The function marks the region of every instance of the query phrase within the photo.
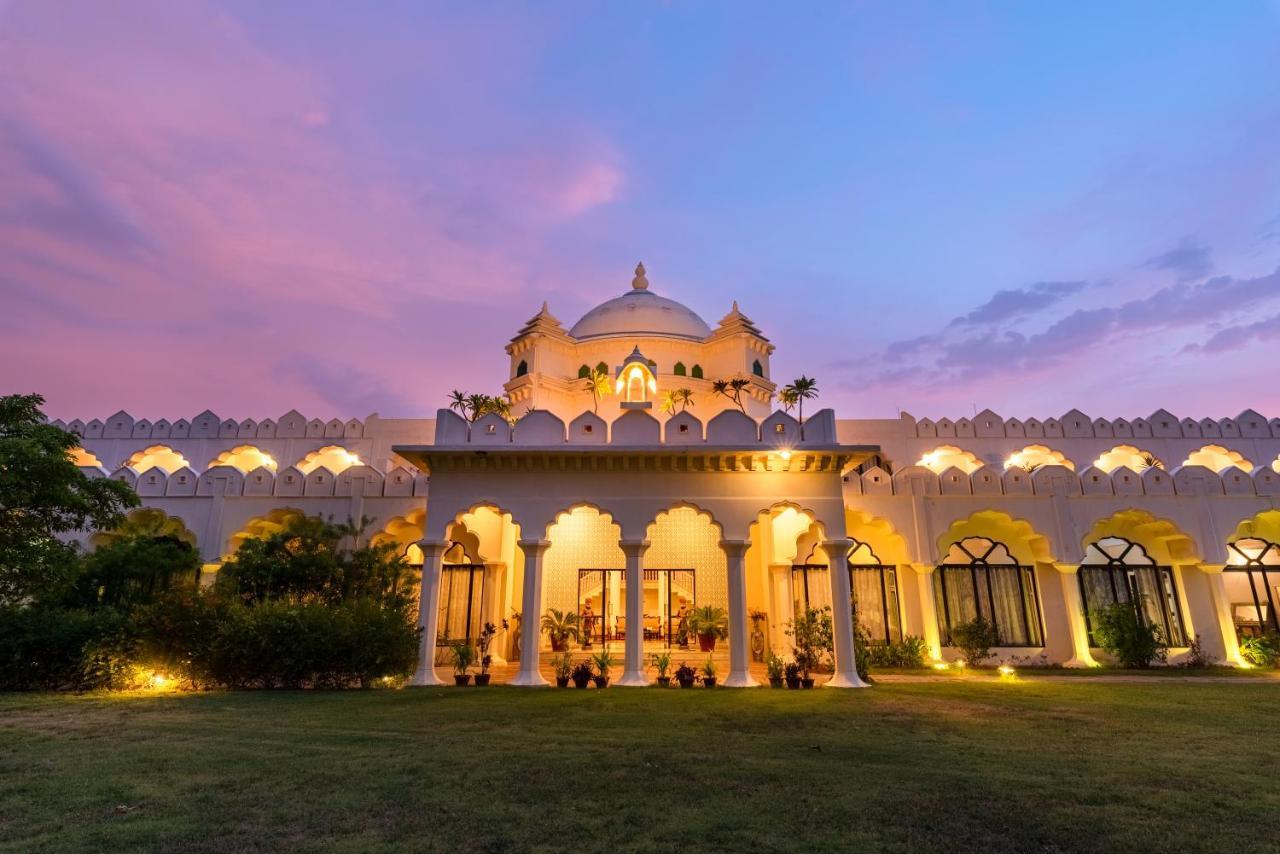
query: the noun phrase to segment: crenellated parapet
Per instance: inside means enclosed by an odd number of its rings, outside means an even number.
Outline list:
[[[511,423],[496,414],[486,415],[471,423],[451,410],[441,409],[436,415],[434,444],[438,446],[531,446],[544,447],[561,445],[650,447],[668,444],[749,447],[784,450],[791,447],[831,446],[838,444],[835,415],[832,409],[820,410],[807,417],[803,424],[786,412],[776,411],[761,421],[735,409],[721,411],[705,423],[687,409],[662,421],[643,410],[629,410],[608,423],[595,412],[585,411],[568,423],[549,411],[535,409]]]
[[[1233,418],[1179,418],[1163,408],[1144,418],[1126,419],[1091,418],[1075,408],[1058,417],[1018,419],[1004,418],[987,408],[973,417],[930,419],[917,419],[904,411],[901,418],[908,435],[921,438],[955,439],[978,438],[1020,438],[1033,439],[1078,438],[1131,439],[1156,438],[1217,439],[1250,438],[1280,438],[1280,418],[1268,419],[1250,408]]]
[[[307,418],[296,410],[291,410],[276,419],[224,419],[208,409],[190,419],[166,420],[136,419],[127,412],[122,410],[104,419],[93,418],[87,421],[76,419],[66,422],[55,420],[49,423],[89,439],[193,439],[234,438],[245,439],[310,438],[350,439],[363,437],[365,424],[359,419],[331,419]]]
[[[1169,471],[1152,467],[1140,473],[1123,466],[1108,472],[1090,466],[1078,472],[1064,466],[1044,466],[1029,472],[1017,467],[999,470],[984,465],[971,472],[952,467],[938,473],[925,466],[912,465],[901,468],[891,473],[878,465],[845,477],[846,494],[874,496],[1052,496],[1173,495],[1280,496],[1280,474],[1270,467],[1260,467],[1251,473],[1231,467],[1220,473],[1199,465],[1184,465]]]

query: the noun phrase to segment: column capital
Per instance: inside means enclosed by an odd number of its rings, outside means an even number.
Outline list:
[[[1219,574],[1224,572],[1229,564],[1214,564],[1199,562],[1191,562],[1193,563],[1174,564],[1184,568],[1195,568],[1207,574]],[[1246,569],[1249,567],[1241,566],[1236,566],[1235,569]]]
[[[430,561],[439,559],[450,546],[451,542],[447,540],[436,538],[424,538],[417,541],[418,547],[422,550],[424,557],[424,563]]]
[[[1065,575],[1074,575],[1078,573],[1080,566],[1076,565],[1055,562],[1050,565],[1059,572]]]
[[[738,558],[742,557],[750,546],[750,541],[739,539],[722,539],[719,544],[728,558]]]
[[[651,546],[651,541],[646,539],[620,539],[619,544],[625,555],[629,557],[633,555],[642,556],[647,549]]]
[[[937,568],[936,564],[913,562],[908,565],[919,575],[928,575],[934,573]]]
[[[540,556],[552,543],[546,539],[540,539],[528,540],[522,539],[518,541],[519,547],[527,554],[533,553]]]
[[[847,559],[849,553],[852,549],[854,545],[854,541],[846,537],[823,540],[821,545],[828,558],[831,565],[838,565],[844,563]]]

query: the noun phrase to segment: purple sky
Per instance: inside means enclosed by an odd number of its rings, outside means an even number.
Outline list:
[[[0,393],[40,391],[54,416],[189,417],[208,406],[224,417],[275,417],[294,406],[310,416],[429,416],[452,388],[496,392],[506,377],[503,345],[545,298],[566,326],[592,305],[626,290],[636,260],[645,261],[654,291],[685,302],[714,324],[735,299],[775,342],[774,379],[816,374],[826,403],[845,417],[964,415],[988,406],[1007,416],[1051,416],[1077,406],[1090,415],[1233,415],[1247,407],[1280,416],[1280,3],[854,3],[781,15],[777,4],[96,3],[0,0]]]

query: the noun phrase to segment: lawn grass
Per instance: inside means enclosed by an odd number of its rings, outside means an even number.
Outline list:
[[[127,849],[218,851],[302,848],[309,850],[669,850],[686,847],[754,851],[832,849],[1042,851],[1067,850],[1276,850],[1275,816],[1280,814],[1280,739],[1275,738],[1280,685],[1270,681],[1097,683],[1087,679],[1046,682],[949,681],[885,684],[863,691],[604,690],[442,689],[352,692],[258,692],[147,696],[0,695],[0,851]]]

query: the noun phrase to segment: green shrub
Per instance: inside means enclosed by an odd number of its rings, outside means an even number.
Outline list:
[[[111,609],[91,611],[33,607],[7,607],[0,610],[0,690],[47,690],[76,691],[132,687],[136,674],[134,663],[137,644],[136,633],[127,615]]]
[[[1137,605],[1133,603],[1116,603],[1090,613],[1094,639],[1103,650],[1115,657],[1122,666],[1128,668],[1146,668],[1156,661],[1163,662],[1167,660],[1167,646],[1156,627],[1140,618]]]
[[[920,669],[924,668],[928,650],[927,645],[923,638],[915,636],[906,636],[902,640],[885,643],[869,644],[865,647],[870,666],[888,668]]]
[[[994,624],[979,617],[971,621],[960,623],[952,627],[951,632],[952,645],[959,650],[966,664],[973,666],[979,666],[986,660],[992,657],[991,648],[999,643],[998,633]]]
[[[1240,641],[1239,647],[1242,658],[1248,663],[1257,667],[1270,668],[1280,666],[1280,635],[1270,632],[1259,636],[1246,638]]]

